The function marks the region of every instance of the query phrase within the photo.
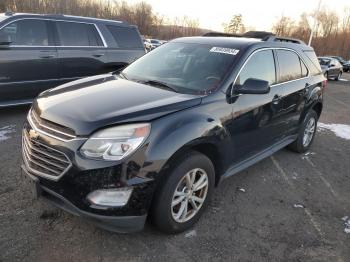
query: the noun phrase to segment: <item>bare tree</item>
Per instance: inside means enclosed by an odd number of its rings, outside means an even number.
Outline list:
[[[241,33],[245,31],[245,27],[243,22],[243,18],[241,14],[237,14],[235,15],[234,15],[228,24],[224,24],[224,31],[227,33],[231,33],[235,34],[237,33]]]

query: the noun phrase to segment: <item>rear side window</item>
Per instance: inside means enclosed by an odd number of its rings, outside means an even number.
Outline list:
[[[100,38],[96,29],[94,25],[90,24],[71,22],[55,22],[56,24],[58,34],[60,43],[60,46],[103,46],[101,38]]]
[[[47,28],[47,24],[44,20],[26,19],[24,20],[20,20],[12,23],[6,26],[0,30],[0,37],[8,40],[12,45],[29,46],[48,46],[49,44],[48,32]]]
[[[276,82],[276,76],[275,63],[273,54],[272,50],[263,50],[265,51],[260,51],[252,55],[241,71],[234,85],[243,85],[246,80],[250,78],[253,78],[268,81],[270,85],[275,84]]]
[[[299,79],[303,76],[303,71],[306,69],[302,69],[302,62],[297,54],[291,51],[285,50],[276,50],[278,57],[279,66],[280,70],[279,82],[284,82]],[[305,77],[307,74],[307,70],[306,72]]]
[[[302,77],[306,77],[308,74],[308,70],[306,66],[303,61],[299,58],[301,66],[301,75]]]
[[[304,53],[306,56],[308,60],[310,66],[309,66],[311,74],[314,75],[318,75],[322,73],[321,67],[317,57],[314,51],[304,51]]]
[[[139,35],[136,29],[136,28],[125,27],[121,27],[117,26],[107,25],[107,27],[110,32],[120,48],[143,48],[143,45]]]

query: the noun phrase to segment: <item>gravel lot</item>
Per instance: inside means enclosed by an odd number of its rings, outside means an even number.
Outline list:
[[[225,181],[215,192],[212,203],[198,224],[191,230],[182,234],[171,236],[163,235],[148,225],[142,233],[125,235],[106,232],[91,225],[81,219],[60,211],[41,200],[32,201],[26,184],[21,181],[20,172],[20,130],[29,107],[19,107],[10,109],[0,109],[0,261],[153,261],[305,261],[346,262],[350,260],[350,140],[339,137],[331,129],[335,127],[336,131],[343,127],[349,131],[350,126],[335,126],[325,125],[318,132],[311,151],[302,155],[283,150]],[[329,82],[326,93],[325,106],[320,122],[327,124],[350,124],[350,74],[343,76],[349,81]]]

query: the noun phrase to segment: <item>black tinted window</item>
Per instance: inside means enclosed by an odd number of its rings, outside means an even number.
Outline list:
[[[59,37],[60,45],[63,46],[103,46],[102,42],[94,25],[90,24],[70,22],[56,22],[57,29]]]
[[[312,51],[304,51],[304,53],[306,56],[308,60],[309,67],[312,75],[317,75],[322,73],[322,71],[320,67],[320,64],[317,58],[315,53]]]
[[[280,77],[279,82],[284,82],[301,78],[302,76],[302,71],[299,56],[295,53],[291,51],[285,50],[277,50],[278,58],[280,69]]]
[[[26,19],[24,20],[17,21],[8,25],[1,29],[0,33],[0,37],[8,40],[13,45],[37,46],[48,46],[49,44],[46,22],[43,20]]]
[[[115,40],[120,48],[143,48],[143,45],[139,35],[136,29],[135,28],[123,27],[107,25],[107,27]]]
[[[248,61],[242,70],[237,79],[235,85],[243,85],[245,81],[249,78],[253,78],[268,81],[270,85],[276,83],[276,75],[275,64],[272,50],[267,50],[263,51],[260,51],[254,54]]]

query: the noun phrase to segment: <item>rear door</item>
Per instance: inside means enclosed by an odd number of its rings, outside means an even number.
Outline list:
[[[9,23],[0,29],[0,36],[8,39],[11,43],[9,47],[5,48],[0,48],[0,102],[11,101],[21,102],[19,101],[33,98],[45,89],[53,87],[57,84],[58,72],[57,52],[53,42],[53,37],[50,32],[48,26],[48,20],[27,18],[14,21]]]
[[[309,77],[310,73],[305,63],[295,51],[287,49],[278,49],[274,51],[277,53],[279,73],[278,84],[280,85],[283,92],[283,115],[287,125],[283,132],[287,135],[295,134],[299,125],[300,116],[305,106],[308,92],[314,87],[314,84],[311,77]]]
[[[90,23],[66,21],[53,21],[54,29],[56,33],[56,38],[60,75],[61,82],[65,82],[88,76],[100,74],[106,72],[107,53],[105,44],[95,25]]]

